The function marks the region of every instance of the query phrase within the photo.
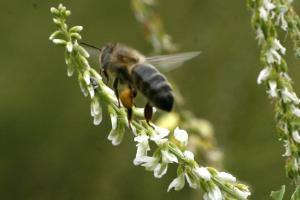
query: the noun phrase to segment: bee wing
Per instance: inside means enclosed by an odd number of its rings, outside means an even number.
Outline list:
[[[201,52],[196,51],[194,52],[187,52],[175,54],[167,55],[161,55],[157,56],[149,57],[146,58],[147,61],[155,66],[160,70],[164,72],[168,72],[180,66],[185,62],[199,55]]]
[[[95,46],[82,42],[80,42],[80,45],[82,45],[86,51],[91,55],[89,56],[93,58],[94,57],[100,58],[99,57],[101,53],[101,49]]]

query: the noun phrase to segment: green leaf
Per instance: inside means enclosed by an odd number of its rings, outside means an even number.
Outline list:
[[[285,192],[285,185],[282,185],[280,190],[276,191],[272,191],[270,195],[271,196],[273,200],[282,200]]]
[[[300,186],[296,186],[298,187],[296,188],[294,193],[293,194],[291,198],[291,200],[299,200],[300,198]]]

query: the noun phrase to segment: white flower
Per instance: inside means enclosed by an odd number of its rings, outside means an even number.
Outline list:
[[[223,200],[222,194],[219,188],[220,187],[215,186],[209,190],[209,192],[204,194],[203,199],[204,200]]]
[[[168,168],[168,164],[166,163],[158,163],[155,168],[154,171],[154,175],[156,178],[160,178],[164,175],[166,174]]]
[[[263,7],[262,5],[259,9],[259,12],[260,18],[264,20],[265,21],[267,21],[269,16],[271,12],[275,7],[276,6],[272,3],[271,2],[270,0],[264,0],[263,3]],[[271,16],[272,18],[272,15]]]
[[[228,182],[236,182],[236,177],[235,177],[228,173],[224,172],[218,172],[217,175],[221,180]]]
[[[99,125],[101,123],[102,119],[102,109],[98,99],[95,96],[93,99],[92,97],[91,106],[91,116],[94,117],[94,125]]]
[[[117,127],[117,117],[118,117],[116,113],[112,111],[110,114],[111,123],[112,129],[116,129]]]
[[[264,34],[261,28],[259,26],[256,30],[256,38],[258,42],[259,45],[262,44],[262,43],[265,39]]]
[[[118,145],[122,142],[125,131],[125,122],[123,123],[122,121],[118,121],[117,117],[118,117],[116,113],[115,112],[111,110],[110,113],[111,122],[112,126],[112,130],[110,132],[108,136],[108,140],[110,140],[114,146]],[[118,120],[122,120],[124,119],[120,119]]]
[[[239,193],[237,194],[245,199],[247,199],[248,196],[252,194],[251,193],[248,189],[246,190],[241,190],[235,187],[234,186],[234,191],[237,193]]]
[[[272,0],[264,0],[263,3],[264,6],[268,12],[274,9],[275,7],[275,5],[270,1]]]
[[[268,79],[272,71],[272,68],[270,67],[266,67],[262,70],[261,70],[259,74],[257,79],[257,83],[260,84],[264,81]]]
[[[84,70],[83,77],[83,78],[87,85],[90,85],[90,80],[91,76],[90,78],[90,73],[87,69],[85,72]]]
[[[153,171],[159,163],[159,158],[157,157],[143,156],[145,157],[141,157],[139,160],[142,164],[143,162],[142,166],[146,168],[146,170],[151,171]]]
[[[190,160],[194,160],[194,156],[193,152],[186,150],[187,151],[183,151],[185,152],[183,153],[186,158]]]
[[[159,127],[158,126],[154,126],[155,130],[158,135],[159,138],[163,138],[167,136],[168,136],[170,131],[168,129]]]
[[[284,141],[285,153],[281,156],[287,157],[291,156],[291,151],[290,144],[288,140],[286,140]]]
[[[93,98],[95,95],[95,91],[92,85],[87,85],[87,89],[89,93],[91,98]]]
[[[71,53],[73,50],[73,46],[72,42],[67,42],[67,43],[66,47],[68,52]]]
[[[174,163],[172,162],[178,163],[178,160],[176,156],[167,149],[162,149],[161,152],[162,158],[162,162],[165,163]]]
[[[211,175],[209,171],[208,172],[207,168],[203,167],[195,167],[197,168],[193,169],[194,173],[200,178],[206,180],[204,181],[209,181],[211,179]]]
[[[276,38],[275,38],[273,42],[273,46],[275,47],[272,47],[276,50],[280,50],[281,54],[283,54],[284,55],[286,51],[286,48],[285,47],[281,45],[280,41]]]
[[[188,141],[188,135],[186,131],[182,129],[179,129],[177,126],[176,129],[174,131],[174,135],[175,139],[181,143],[185,146],[187,145]]]
[[[67,63],[68,62],[66,59],[67,68],[67,76],[70,77],[74,74],[75,69],[72,63]]]
[[[292,82],[292,80],[290,76],[289,77],[288,73],[284,72],[282,72],[281,71],[280,76],[290,82]]]
[[[285,19],[285,13],[287,12],[287,8],[285,7],[281,7],[280,10],[279,14],[276,21],[276,25],[280,25],[281,23],[281,28],[285,31],[287,31],[288,25],[287,21]]]
[[[290,92],[288,89],[288,88],[285,87],[282,91],[281,89],[281,92],[283,100],[285,103],[292,102],[296,104],[299,104],[300,101],[296,94],[294,92]]]
[[[124,134],[124,131],[120,131],[117,129],[112,129],[109,134],[108,136],[108,140],[110,140],[114,146],[116,146],[120,144],[122,142]]]
[[[173,187],[175,191],[181,190],[184,186],[185,184],[185,180],[184,173],[181,174],[171,182],[169,186],[167,191],[169,192]]]
[[[83,80],[81,75],[79,75],[78,79],[80,88],[85,97],[89,96],[87,95],[89,94],[85,83],[84,80]]]
[[[269,64],[272,64],[276,62],[276,63],[280,64],[281,62],[281,58],[280,54],[274,49],[273,48],[269,49],[266,53],[267,61]]]
[[[196,189],[199,187],[199,181],[191,176],[187,173],[185,173],[185,177],[188,183],[191,188]]]
[[[296,130],[295,129],[292,133],[292,136],[295,142],[300,143],[300,136],[298,131]]]
[[[61,39],[54,39],[51,41],[55,44],[64,44],[62,45],[66,44],[66,41]]]
[[[272,47],[266,52],[267,62],[270,64],[275,63],[275,62],[279,64],[281,63],[281,55],[277,52],[278,50],[284,55],[286,51],[287,50],[283,47],[278,39],[274,39],[272,45]]]
[[[141,135],[136,137],[135,136],[134,141],[138,142],[137,147],[136,157],[135,157],[134,161],[134,165],[138,165],[142,163],[141,158],[148,155],[147,154],[147,153],[150,149],[148,139],[150,138],[146,135]]]
[[[159,127],[154,125],[155,130],[156,134],[155,134],[150,137],[151,141],[152,139],[156,144],[161,145],[166,142],[167,142],[167,139],[164,137],[168,136],[170,131],[168,129]]]
[[[277,97],[277,85],[276,81],[269,81],[269,90],[266,92],[268,93],[270,97],[275,98]]]
[[[259,11],[260,18],[264,20],[265,21],[267,21],[269,13],[268,12],[264,7],[261,7],[260,6]]]
[[[293,105],[291,105],[291,109],[292,113],[298,117],[300,117],[300,109],[297,107]]]

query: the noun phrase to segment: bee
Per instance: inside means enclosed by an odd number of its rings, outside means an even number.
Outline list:
[[[135,49],[119,43],[109,43],[101,48],[101,49],[85,43],[82,43],[83,45],[98,49],[100,52],[99,61],[101,65],[100,72],[109,80],[110,76],[114,75],[113,88],[120,107],[120,101],[127,110],[127,117],[129,121],[129,125],[132,118],[132,108],[134,105],[134,99],[136,96],[138,90],[148,100],[144,108],[144,116],[148,124],[150,125],[149,121],[152,119],[153,111],[153,106],[167,112],[172,110],[174,102],[174,96],[171,85],[163,74],[159,72],[155,66],[158,66],[166,71],[174,68],[180,65],[184,62],[198,55],[200,52],[190,52],[167,55],[148,57],[145,56]],[[127,87],[120,92],[119,91],[119,84],[125,85]]]

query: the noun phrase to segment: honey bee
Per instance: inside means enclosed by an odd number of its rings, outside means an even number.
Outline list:
[[[132,108],[134,105],[134,99],[137,95],[137,91],[141,92],[147,100],[144,110],[144,116],[148,124],[152,117],[153,113],[153,106],[169,113],[172,110],[174,102],[174,95],[170,84],[165,76],[157,70],[154,66],[158,66],[166,71],[178,66],[184,62],[198,55],[200,52],[190,52],[150,57],[145,56],[136,50],[123,44],[115,43],[110,43],[101,48],[101,49],[85,43],[81,43],[86,46],[98,49],[100,52],[99,61],[101,65],[100,72],[109,80],[110,75],[114,75],[113,88],[120,107],[120,100],[122,104],[128,111],[128,115],[129,125],[132,118]],[[127,87],[120,92],[119,91],[119,84],[125,85]]]

